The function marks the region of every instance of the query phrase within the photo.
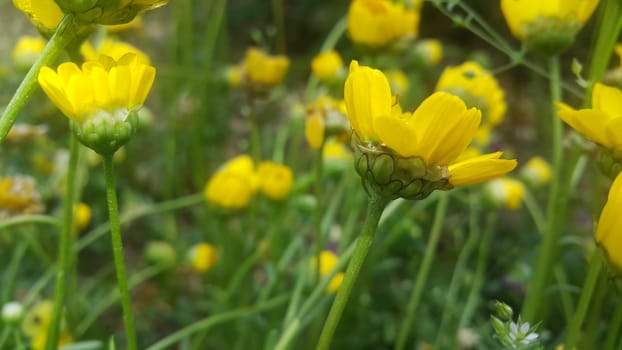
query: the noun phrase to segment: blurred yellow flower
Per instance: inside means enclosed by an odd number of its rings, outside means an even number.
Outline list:
[[[573,43],[576,34],[593,13],[600,0],[549,0],[545,1],[537,0],[501,0],[501,10],[513,35],[525,43],[528,47],[549,55],[557,54],[563,51]]]
[[[506,177],[495,179],[487,183],[486,189],[488,196],[495,204],[504,206],[510,209],[516,209],[520,208],[525,192],[524,184],[520,181]]]
[[[42,30],[51,31],[55,29],[63,17],[63,13],[57,4],[54,0],[13,0],[15,7],[26,14],[34,25]]]
[[[131,53],[136,54],[138,62],[146,65],[150,65],[150,58],[144,53],[137,48],[130,44],[122,41],[108,37],[99,44],[97,48],[94,48],[87,40],[82,44],[80,51],[86,62],[87,61],[97,61],[100,55],[105,55],[110,57],[117,61],[126,54]]]
[[[503,153],[498,152],[456,162],[457,159],[468,146],[476,133],[480,122],[480,111],[475,108],[468,109],[460,98],[445,92],[436,92],[422,102],[413,113],[402,113],[400,107],[395,105],[387,79],[381,71],[358,65],[358,61],[352,61],[344,92],[349,120],[359,140],[361,148],[377,155],[385,154],[377,147],[387,147],[399,157],[409,159],[418,159],[421,164],[417,166],[423,177],[432,169],[434,173],[434,183],[445,179],[452,187],[473,184],[500,176],[514,169],[517,161],[499,159]],[[387,172],[395,168],[395,164],[385,157],[382,162],[389,162]],[[391,179],[390,174],[375,174],[376,178],[386,175]]]
[[[324,277],[330,274],[333,270],[339,261],[339,257],[331,251],[327,250],[323,250],[320,254],[320,260],[319,269],[320,277]],[[336,293],[341,285],[344,277],[344,272],[338,272],[331,280],[325,290],[329,293]],[[312,256],[311,267],[313,270],[317,269],[317,256]]]
[[[212,269],[216,264],[218,260],[218,254],[214,246],[208,243],[200,243],[195,245],[190,249],[189,254],[189,258],[193,268],[198,272],[206,272]]]
[[[163,267],[170,268],[175,266],[177,258],[175,248],[169,243],[165,241],[149,241],[146,246],[144,255],[147,261],[153,264]]]
[[[521,170],[522,175],[526,180],[535,185],[540,185],[545,184],[549,182],[552,174],[551,165],[543,158],[539,156],[535,156],[530,159],[523,167]]]
[[[405,8],[404,3],[397,3],[387,0],[353,0],[349,8],[348,15],[348,32],[352,40],[358,44],[374,47],[378,47],[390,44],[394,41],[403,37],[415,38],[418,33],[420,2],[416,2],[411,8]]]
[[[28,69],[37,59],[45,47],[47,42],[42,38],[38,36],[35,37],[31,36],[23,36],[19,38],[19,39],[13,50],[12,55],[13,62],[16,67],[23,69]]]
[[[229,87],[236,88],[241,84],[242,80],[242,68],[238,65],[231,65],[226,68],[225,74],[225,78]]]
[[[424,39],[426,40],[421,40],[416,43],[415,48],[416,53],[420,56],[424,63],[430,66],[435,66],[439,64],[443,56],[443,49],[442,44],[439,40],[433,39]]]
[[[313,75],[317,77],[320,81],[329,81],[337,76],[339,72],[343,70],[343,62],[341,57],[338,52],[331,50],[322,53],[314,57],[311,62],[311,68]]]
[[[280,84],[283,80],[289,68],[289,59],[283,55],[271,56],[256,48],[252,47],[246,51],[244,66],[247,79],[250,84],[258,84],[268,86],[272,86]]]
[[[211,177],[206,186],[204,192],[207,201],[218,206],[229,209],[241,209],[247,207],[251,199],[258,187],[258,182],[252,159],[247,155],[241,155],[227,162]]]
[[[39,83],[44,91],[56,106],[78,126],[74,130],[81,142],[99,153],[113,153],[131,137],[135,131],[138,123],[137,111],[143,104],[152,86],[155,76],[155,68],[140,61],[139,57],[134,54],[126,54],[117,61],[105,55],[100,56],[98,61],[86,61],[80,69],[75,63],[69,62],[61,64],[56,71],[48,67],[43,67],[38,76]]]
[[[394,95],[401,96],[406,95],[410,87],[410,82],[408,78],[403,71],[395,69],[394,70],[390,70],[386,72],[386,76],[389,82],[391,90]]]
[[[474,107],[479,109],[482,113],[482,121],[480,125],[480,130],[484,133],[502,122],[507,108],[505,101],[505,95],[494,76],[475,62],[469,61],[457,66],[452,66],[445,68],[437,83],[436,91],[445,91],[451,93],[460,97],[468,107]],[[486,137],[482,136],[475,136],[478,140]]]
[[[324,116],[319,113],[314,113],[306,117],[305,130],[305,136],[307,141],[311,148],[316,150],[321,148],[324,141],[325,126],[324,125]]]
[[[27,336],[31,338],[31,346],[33,350],[43,350],[47,339],[47,335],[53,312],[53,303],[47,299],[34,305],[26,314],[22,322],[22,330]],[[58,344],[60,346],[68,344],[72,342],[72,338],[65,328],[64,322],[61,322],[61,329]]]
[[[73,209],[74,217],[73,216],[75,231],[80,232],[87,228],[91,221],[92,215],[91,208],[85,203],[80,202],[75,204]]]
[[[284,165],[278,164],[268,161],[259,163],[257,171],[260,185],[260,189],[263,194],[272,199],[279,200],[285,199],[289,194],[293,186],[293,174],[291,169]]]
[[[0,220],[11,216],[20,215],[37,214],[42,212],[44,208],[40,194],[36,191],[36,183],[35,179],[29,176],[14,176],[8,177],[0,178]]]
[[[615,179],[610,189],[607,201],[601,213],[596,234],[596,242],[603,248],[610,263],[615,267],[618,272],[622,272],[622,250],[619,248],[622,247],[622,215],[619,214],[622,207],[622,175],[618,175]]]
[[[557,104],[559,109],[558,113],[560,118],[573,128],[594,142],[612,151],[614,156],[618,158],[622,158],[622,90],[613,87],[609,87],[600,83],[596,83],[593,89],[592,96],[592,108],[576,110],[562,103]]]

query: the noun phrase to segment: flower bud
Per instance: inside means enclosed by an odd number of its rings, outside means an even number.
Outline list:
[[[164,267],[169,268],[174,266],[176,262],[176,253],[173,247],[168,242],[162,241],[152,241],[147,244],[145,251],[145,258],[148,262]]]
[[[502,302],[497,300],[496,302],[495,300],[495,305],[496,315],[497,315],[503,320],[508,321],[512,320],[513,316],[513,309],[508,305]]]
[[[206,243],[200,243],[193,246],[190,250],[188,254],[191,263],[193,268],[198,272],[206,272],[212,269],[213,266],[217,263],[218,259],[218,255],[216,250],[214,246],[210,244]]]
[[[72,123],[72,129],[80,141],[86,146],[94,150],[99,154],[113,154],[131,138],[135,133],[138,126],[138,117],[136,111],[116,111],[112,113],[102,110],[82,123]]]

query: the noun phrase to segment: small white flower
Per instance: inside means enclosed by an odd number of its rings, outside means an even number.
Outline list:
[[[13,301],[7,303],[3,305],[2,310],[2,320],[7,323],[15,323],[19,321],[22,317],[23,313],[23,306],[18,302]]]

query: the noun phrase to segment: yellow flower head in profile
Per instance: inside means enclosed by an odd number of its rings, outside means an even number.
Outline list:
[[[256,48],[250,47],[246,52],[244,67],[248,84],[255,85],[266,86],[268,87],[280,84],[283,80],[289,68],[290,63],[288,58],[283,55],[271,56]]]
[[[410,8],[406,8],[402,2],[395,3],[389,0],[353,0],[349,8],[348,15],[348,32],[351,39],[358,44],[373,47],[379,47],[387,45],[402,37],[415,38],[418,33],[420,2],[418,1]]]
[[[65,115],[74,122],[74,130],[81,142],[99,153],[113,153],[133,136],[138,122],[137,112],[144,102],[152,86],[155,76],[155,68],[140,61],[136,54],[126,54],[118,60],[102,55],[98,61],[89,61],[84,63],[80,69],[73,61],[61,64],[56,71],[48,67],[42,67],[38,77],[39,83],[46,94]]]
[[[48,330],[52,317],[53,307],[53,303],[47,299],[34,305],[26,314],[22,322],[22,330],[27,336],[31,338],[31,346],[33,350],[44,350],[47,337]],[[65,328],[64,321],[61,324],[61,330],[58,342],[59,346],[65,345],[72,342],[72,338]]]
[[[14,6],[27,15],[33,24],[42,31],[49,32],[53,31],[58,25],[64,15],[60,8],[54,0],[13,0]]]
[[[593,13],[600,0],[548,0],[544,1],[536,0],[501,0],[501,10],[513,35],[520,40],[530,49],[549,55],[559,54],[572,44],[576,34]]]
[[[331,50],[322,53],[314,57],[311,62],[311,68],[313,75],[322,81],[329,81],[336,78],[341,71],[343,71],[343,61],[339,53],[333,50]]]
[[[487,193],[489,198],[497,205],[501,205],[511,209],[519,209],[525,194],[525,187],[522,182],[508,177],[502,177],[497,179],[494,179],[487,184]]]
[[[320,260],[319,269],[320,277],[324,277],[330,274],[333,270],[339,261],[339,257],[329,250],[323,250],[320,254]],[[341,285],[344,278],[344,272],[338,272],[331,280],[325,290],[329,293],[336,293]],[[317,256],[313,256],[311,263],[311,267],[314,272],[317,268]]]
[[[23,36],[19,38],[19,39],[13,50],[12,56],[13,62],[18,68],[23,69],[27,69],[31,67],[37,59],[45,47],[46,41],[42,38],[38,36],[37,37],[29,36]]]
[[[352,61],[344,93],[349,119],[354,131],[355,150],[357,154],[356,168],[367,187],[372,186],[372,191],[394,198],[400,197],[418,199],[424,198],[436,189],[449,189],[454,186],[470,185],[501,176],[515,168],[517,161],[499,159],[503,153],[497,152],[459,161],[457,159],[469,145],[478,129],[481,117],[480,111],[476,108],[467,109],[465,103],[457,96],[444,92],[437,92],[425,99],[413,113],[403,112],[392,96],[387,78],[381,71],[358,65],[358,61]]]
[[[213,204],[226,209],[241,209],[247,207],[252,197],[257,190],[258,186],[258,182],[252,159],[247,155],[241,155],[227,162],[211,177],[206,186],[204,192],[207,201]]]
[[[468,107],[474,107],[479,109],[482,113],[482,120],[478,134],[475,139],[483,143],[487,143],[480,141],[485,141],[490,130],[502,122],[504,118],[507,107],[505,101],[505,95],[494,76],[475,62],[469,61],[457,66],[452,66],[445,68],[437,83],[436,91],[445,91],[458,96],[465,102]]]
[[[198,272],[206,272],[212,269],[216,264],[218,260],[218,254],[215,247],[208,243],[200,243],[195,245],[190,249],[189,253],[189,257],[192,267]]]
[[[592,108],[588,109],[575,110],[568,106],[562,103],[557,104],[559,109],[558,113],[560,118],[573,128],[588,138],[606,149],[601,154],[600,165],[603,172],[611,177],[615,177],[621,168],[622,156],[622,90],[598,83],[593,87],[592,98]]]
[[[257,173],[259,180],[259,188],[262,193],[268,197],[275,200],[282,200],[286,198],[292,190],[293,184],[293,173],[291,169],[284,165],[275,163],[268,161],[263,161],[258,166]]]
[[[110,57],[117,61],[126,54],[131,53],[137,55],[137,61],[146,65],[150,65],[150,58],[144,53],[137,48],[130,44],[122,41],[108,37],[102,41],[96,49],[87,40],[82,44],[80,51],[86,62],[87,61],[97,61],[100,55],[105,55]]]
[[[545,184],[549,182],[552,174],[551,165],[543,158],[539,156],[535,156],[530,159],[523,167],[521,170],[521,174],[525,180],[534,185],[541,185]]]

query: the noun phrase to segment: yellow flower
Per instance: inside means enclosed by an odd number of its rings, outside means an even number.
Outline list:
[[[91,221],[92,215],[91,208],[86,204],[81,202],[75,204],[73,209],[74,217],[74,226],[77,232],[82,231],[87,228]]]
[[[341,57],[337,51],[331,50],[322,53],[314,57],[311,62],[311,67],[313,75],[317,77],[320,81],[329,81],[337,76],[339,72],[343,70],[343,62]]]
[[[592,109],[587,109],[575,110],[568,106],[562,103],[557,104],[559,109],[558,113],[560,118],[573,128],[598,144],[613,151],[616,157],[622,157],[622,90],[613,87],[609,87],[599,83],[596,83],[593,89],[592,98]]]
[[[516,209],[520,208],[525,192],[525,188],[523,183],[517,180],[506,177],[491,180],[487,185],[487,192],[489,197],[495,204],[502,205],[510,209]]]
[[[493,127],[502,122],[507,108],[505,101],[505,95],[494,76],[475,62],[469,61],[458,66],[446,67],[437,83],[436,91],[445,91],[457,95],[465,102],[468,107],[475,107],[482,111],[482,116],[483,120],[480,127],[484,129]]]
[[[48,329],[51,321],[54,304],[49,300],[45,300],[34,305],[26,314],[22,323],[22,330],[27,336],[31,338],[31,346],[33,350],[44,350]],[[72,342],[72,338],[65,328],[64,322],[61,322],[61,329],[59,337],[58,344],[60,346],[68,344]]]
[[[13,50],[12,56],[14,64],[18,67],[24,69],[28,69],[37,59],[45,47],[47,42],[42,38],[38,36],[37,37],[29,36],[21,36]]]
[[[535,156],[530,159],[524,166],[521,170],[521,173],[526,180],[535,185],[540,185],[548,183],[550,180],[552,171],[549,163],[543,158],[539,156]]]
[[[264,161],[259,164],[257,172],[259,180],[261,193],[272,199],[279,200],[285,199],[289,194],[293,186],[293,174],[290,168],[284,165],[274,163],[268,161]]]
[[[599,3],[599,0],[549,0],[545,1],[537,0],[501,0],[501,9],[508,25],[514,36],[525,43],[528,47],[549,55],[559,54],[573,43],[576,33],[589,18]]]
[[[119,40],[113,39],[108,37],[102,41],[96,49],[87,41],[82,44],[80,51],[86,62],[87,61],[97,61],[100,55],[105,55],[110,57],[117,61],[121,59],[125,54],[132,53],[137,56],[137,61],[146,65],[150,65],[150,61],[149,57],[137,48],[130,44]]]
[[[348,17],[348,31],[351,39],[358,44],[374,47],[378,47],[390,44],[394,41],[403,37],[408,37],[415,38],[418,32],[420,2],[418,2],[411,8],[406,9],[402,3],[394,3],[388,0],[353,0],[349,8]]]
[[[603,209],[600,217],[596,234],[596,241],[604,250],[609,261],[619,272],[622,271],[622,250],[619,248],[622,247],[622,215],[620,215],[620,208],[622,208],[622,175],[618,175],[614,181],[609,192],[608,199]]]
[[[320,253],[320,259],[319,272],[321,277],[324,277],[330,274],[337,264],[339,260],[338,256],[333,253],[333,251],[325,250]],[[331,280],[328,285],[326,289],[327,293],[336,293],[341,285],[344,277],[344,275],[342,272],[338,272]],[[313,256],[311,263],[311,267],[314,272],[317,267],[317,256]]]
[[[195,245],[190,249],[189,253],[189,257],[193,268],[198,272],[206,272],[210,270],[217,263],[218,259],[218,254],[214,246],[210,244],[206,243],[200,243]]]
[[[320,149],[324,141],[324,134],[325,130],[324,123],[324,116],[318,113],[314,113],[306,117],[305,130],[305,136],[308,143],[312,149]]]
[[[426,180],[441,186],[430,189],[450,189],[445,185],[459,186],[477,183],[500,176],[512,170],[516,165],[516,161],[499,159],[502,153],[498,152],[456,162],[458,158],[468,146],[476,133],[480,122],[480,111],[475,108],[468,109],[459,97],[443,92],[436,92],[422,102],[420,106],[412,113],[403,113],[398,105],[394,105],[388,81],[382,72],[365,66],[360,67],[356,61],[352,61],[344,93],[349,119],[358,139],[359,151],[366,155],[365,162],[356,165],[360,174],[369,171],[377,182],[389,184],[389,192],[396,193],[406,188],[396,191],[391,184],[397,175],[401,181],[408,182],[415,178]],[[406,196],[420,198],[424,193],[414,196]],[[425,185],[415,184],[420,187]]]
[[[241,209],[247,207],[251,199],[258,187],[258,181],[256,176],[252,159],[246,155],[241,155],[229,161],[211,177],[206,186],[204,192],[207,201],[218,206],[228,209]]]
[[[250,84],[256,84],[268,86],[272,86],[280,84],[283,80],[289,68],[290,61],[287,57],[282,55],[272,56],[256,48],[252,47],[246,51],[246,53],[244,65],[247,78]]]
[[[45,31],[53,31],[57,26],[63,17],[63,13],[57,4],[54,0],[13,0],[15,7],[26,14],[34,25]]]
[[[11,216],[18,215],[36,214],[42,212],[44,208],[40,194],[36,190],[36,183],[35,179],[29,176],[15,176],[0,178],[0,219],[6,218]]]
[[[433,39],[426,39],[417,42],[415,46],[415,50],[422,59],[424,63],[430,66],[435,66],[439,64],[443,56],[443,49],[442,44],[439,40]]]
[[[225,77],[227,82],[230,87],[235,88],[236,88],[241,84],[242,80],[242,68],[238,65],[230,65],[232,66],[228,66],[225,73]]]
[[[144,102],[152,86],[155,76],[155,68],[145,64],[134,54],[126,54],[117,61],[107,56],[101,55],[98,61],[89,61],[83,64],[81,70],[76,64],[69,62],[61,64],[56,71],[48,67],[43,67],[39,73],[38,80],[43,90],[54,103],[75,125],[74,131],[82,143],[100,153],[113,153],[132,137],[138,123],[137,112]]]

